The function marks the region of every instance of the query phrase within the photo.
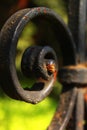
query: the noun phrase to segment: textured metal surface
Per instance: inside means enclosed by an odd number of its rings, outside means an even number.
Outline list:
[[[86,63],[84,64],[78,64],[75,66],[71,66],[63,67],[63,68],[59,70],[58,74],[60,82],[63,83],[72,84],[70,83],[77,85],[87,85],[87,67]]]
[[[77,98],[76,111],[76,130],[84,130],[84,121],[85,123],[84,114],[84,97],[83,92],[84,91],[80,90],[78,92]]]
[[[60,102],[57,109],[55,114],[49,127],[48,126],[48,130],[64,130],[66,128],[68,130],[86,130],[87,126],[87,107],[85,103],[87,103],[87,93],[85,93],[87,90],[85,86],[83,90],[83,88],[77,88],[76,86],[76,88],[68,90],[61,94],[60,101]],[[85,96],[85,100],[84,98]],[[69,87],[70,89],[70,86]]]
[[[56,112],[49,127],[48,126],[48,130],[65,130],[63,129],[70,130],[86,130],[87,128],[87,85],[87,74],[86,55],[86,37],[85,39],[86,28],[85,30],[86,25],[87,1],[85,0],[69,0],[69,27],[72,33],[73,37],[76,47],[76,64],[75,66],[71,65],[69,66],[65,66],[59,70],[58,74],[60,82],[63,84],[63,91],[66,96],[63,99],[63,97],[61,94],[62,98],[60,98],[60,103]],[[70,93],[72,88],[75,89],[74,85],[75,86],[77,91],[75,97],[75,100],[73,100],[72,107],[69,106],[70,100],[67,101],[68,103],[65,102],[69,97],[70,96],[71,98],[73,94],[68,95],[66,94],[67,92]],[[67,109],[67,114],[70,110],[70,115],[65,114],[65,121],[63,116],[65,111],[66,114],[66,107]],[[64,100],[64,103],[63,102],[62,102],[62,106],[61,104],[61,101],[63,101]],[[74,97],[73,98],[70,99],[73,99]],[[65,103],[65,107],[64,104]]]
[[[52,121],[49,127],[48,126],[48,130],[61,130],[65,129],[69,120],[71,116],[75,101],[77,93],[77,89],[75,88],[76,89],[72,89],[68,91],[61,94],[60,98],[60,102],[57,109]]]
[[[23,73],[26,77],[30,77],[35,76],[33,77],[41,78],[45,80],[49,80],[49,79],[54,73],[57,74],[58,68],[58,63],[56,55],[54,51],[51,47],[47,46],[43,47],[39,46],[33,46],[28,48],[27,48],[24,53],[22,58],[21,65],[22,71]],[[52,64],[54,67],[54,71],[50,71],[50,68],[52,68]],[[48,65],[49,67],[47,67]]]
[[[43,18],[48,21],[52,22],[53,31],[54,31],[58,41],[61,47],[61,51],[63,52],[63,63],[66,64],[75,64],[75,49],[73,41],[72,36],[69,30],[60,17],[55,13],[51,10],[47,8],[41,7],[42,8],[38,7],[39,8],[27,9],[26,9],[19,11],[12,16],[8,20],[5,24],[1,31],[0,36],[0,83],[2,88],[5,92],[6,94],[12,98],[25,101],[27,102],[36,103],[40,101],[46,97],[49,93],[51,90],[51,88],[49,92],[48,89],[52,86],[55,79],[54,77],[51,77],[51,79],[47,81],[43,82],[44,86],[41,84],[40,83],[41,87],[38,91],[32,91],[26,90],[22,88],[17,75],[15,66],[15,62],[16,50],[17,42],[20,36],[20,35],[24,28],[26,24],[30,22],[33,19]],[[70,51],[70,55],[68,57],[68,51]],[[67,49],[69,50],[66,50],[65,46],[67,46]],[[45,52],[46,51],[44,51],[43,56]],[[40,56],[42,56],[41,53]],[[37,86],[36,83],[35,85]],[[48,86],[50,87],[45,87]],[[47,94],[45,94],[46,92]],[[48,93],[47,92],[48,90]]]
[[[68,5],[69,11],[68,10],[69,16],[69,27],[73,35],[74,40],[76,45],[77,53],[77,62],[85,62],[86,50],[86,18],[87,10],[86,12],[87,8],[87,0],[69,0],[69,5],[68,3],[69,7]]]
[[[52,28],[55,35],[55,37],[57,41],[57,45],[55,45],[56,46],[60,47],[62,54],[63,63],[60,67],[58,72],[59,80],[62,84],[63,88],[62,92],[60,96],[60,102],[50,125],[47,130],[65,130],[63,129],[72,130],[87,130],[87,80],[86,82],[87,76],[87,66],[86,59],[87,55],[86,50],[86,40],[85,35],[86,31],[85,26],[86,28],[87,12],[87,1],[85,0],[69,0],[69,5],[68,3],[69,11],[69,28],[67,27],[59,16],[51,10],[47,8],[41,7],[30,9],[25,9],[18,12],[13,15],[6,23],[2,29],[0,35],[0,83],[2,87],[6,94],[15,99],[24,101],[32,103],[36,103],[41,101],[42,100],[49,94],[52,89],[53,84],[56,79],[57,69],[58,71],[55,53],[51,48],[47,47],[31,47],[30,50],[26,50],[23,56],[22,62],[21,65],[22,71],[25,76],[29,77],[31,75],[28,73],[32,73],[32,75],[37,77],[38,80],[31,89],[23,89],[21,86],[16,73],[15,63],[15,59],[17,42],[21,33],[28,22],[35,18],[35,19],[42,18],[48,21],[52,24]],[[51,56],[46,58],[46,56],[49,52]],[[34,53],[33,54],[32,49],[34,49]],[[53,46],[54,48],[54,43],[53,44],[52,42]],[[27,56],[30,55],[30,57]],[[58,54],[57,57],[58,59]]]

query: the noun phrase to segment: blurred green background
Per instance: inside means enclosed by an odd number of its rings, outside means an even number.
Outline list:
[[[0,130],[46,130],[46,129],[49,125],[51,121],[59,101],[59,95],[61,91],[61,86],[57,81],[54,86],[54,88],[52,92],[45,100],[40,103],[36,105],[32,105],[24,102],[16,101],[12,99],[11,99],[4,94],[2,90],[0,90]],[[8,0],[4,0],[0,2],[0,29],[8,18],[10,16],[15,12],[23,8],[30,8],[40,6],[44,6],[52,9],[61,16],[66,23],[67,23],[67,0],[25,0],[12,0],[6,1]],[[26,87],[33,84],[31,83],[35,82],[26,78],[21,74],[20,65],[22,55],[25,49],[26,48],[31,45],[35,44],[36,38],[37,26],[33,23],[32,22],[28,25],[26,26],[22,33],[18,42],[17,51],[16,62],[16,66],[18,74],[19,79],[23,87]]]

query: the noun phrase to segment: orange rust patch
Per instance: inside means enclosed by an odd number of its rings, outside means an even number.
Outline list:
[[[85,93],[84,95],[84,99],[87,103],[87,93]]]
[[[56,80],[57,74],[57,72],[55,68],[55,64],[50,64],[46,65],[47,70],[52,73],[53,73],[54,77],[54,80]]]
[[[78,122],[78,124],[77,124],[80,129],[84,124],[84,121],[80,121],[82,122]]]
[[[54,80],[56,80],[57,75],[57,71],[55,71],[54,74]]]
[[[62,114],[62,112],[60,112],[56,114],[55,117],[55,118],[60,119],[60,118]]]
[[[55,64],[49,64],[47,65],[46,66],[48,71],[52,72],[53,74],[55,71]]]
[[[84,68],[84,69],[87,68],[87,63],[82,63],[84,64],[80,64],[68,66],[67,66],[63,68],[73,69]]]

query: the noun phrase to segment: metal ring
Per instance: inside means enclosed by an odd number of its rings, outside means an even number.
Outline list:
[[[21,33],[23,30],[26,24],[35,18],[42,17],[47,20],[51,22],[52,22],[53,27],[58,40],[60,44],[64,59],[64,64],[75,64],[75,49],[71,34],[69,30],[60,17],[55,13],[51,10],[47,8],[42,7],[40,8],[26,9],[19,11],[12,16],[8,20],[5,24],[1,31],[0,36],[0,81],[1,79],[0,83],[3,89],[6,93],[6,94],[15,99],[21,100],[32,103],[36,103],[39,102],[47,96],[46,92],[48,91],[48,88],[45,87],[45,90],[35,92],[26,90],[23,89],[20,84],[18,80],[18,79],[15,66],[15,59],[17,42]],[[54,78],[52,78],[47,82],[46,86],[48,85],[49,86],[53,84],[54,80]],[[70,51],[70,54],[68,55],[67,50],[68,51]],[[67,46],[67,49],[64,47]],[[66,57],[68,56],[68,58]],[[68,60],[68,63],[67,61]]]

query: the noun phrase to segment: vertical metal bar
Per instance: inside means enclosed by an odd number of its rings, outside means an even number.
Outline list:
[[[86,26],[86,5],[87,1],[85,0],[80,0],[79,13],[79,31],[78,29],[79,33],[78,36],[79,34],[78,38],[79,36],[79,42],[78,40],[79,44],[79,52],[80,52],[82,57],[82,61],[85,60],[85,55],[86,51],[85,47],[86,49],[86,28],[85,30]]]
[[[55,113],[51,123],[47,130],[64,130],[66,127],[68,123],[68,122],[70,119],[74,106],[77,93],[77,88],[74,88],[70,90],[61,94],[60,101],[60,103]]]
[[[77,100],[76,109],[76,130],[84,130],[84,96],[82,95],[84,95],[82,91],[83,90],[78,90]]]
[[[85,35],[86,31],[85,27],[86,29],[86,5],[87,7],[86,2],[87,4],[86,0],[69,0],[69,20],[68,24],[69,22],[69,27],[73,35],[74,39],[77,49],[77,62],[84,62],[85,60],[86,51],[85,47],[86,49],[86,43],[85,45],[86,40]]]
[[[75,126],[76,118],[76,101],[75,104],[73,111],[71,115],[71,117],[66,127],[66,130],[75,130]],[[76,98],[77,98],[77,97],[76,96]]]
[[[87,0],[86,2],[86,62],[87,60]]]

